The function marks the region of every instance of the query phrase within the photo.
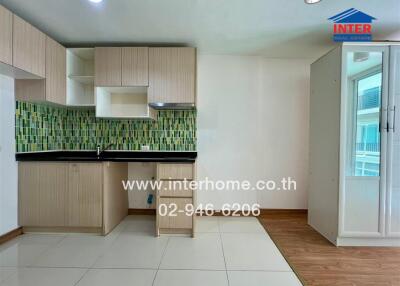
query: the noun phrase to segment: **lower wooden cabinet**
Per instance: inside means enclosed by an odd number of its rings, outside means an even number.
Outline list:
[[[122,185],[122,180],[127,178],[127,164],[106,162],[102,163],[36,162],[19,162],[19,225],[32,230],[45,228],[49,231],[59,229],[64,230],[100,232],[107,235],[128,213],[128,196]]]
[[[66,222],[65,212],[66,206],[66,198],[68,187],[68,165],[63,163],[49,163],[45,162],[41,163],[27,162],[19,163],[19,224],[22,226],[45,227],[64,226]]]
[[[68,163],[69,171],[68,190],[66,199],[67,203],[66,213],[66,225],[74,227],[102,227],[102,195],[103,191],[102,172],[103,165],[98,163]]]
[[[185,180],[189,181],[195,179],[195,165],[191,163],[186,164],[178,163],[157,163],[157,180],[161,182],[160,188],[157,192],[156,201],[157,205],[156,232],[157,236],[161,234],[185,233],[194,236],[194,232],[195,216],[193,212],[195,208],[195,191],[190,189],[189,186],[185,186],[184,182]]]
[[[172,232],[176,230],[185,229],[192,229],[193,223],[192,215],[188,215],[187,211],[193,208],[189,206],[193,204],[193,198],[176,198],[178,197],[169,198],[161,197],[158,202],[159,204],[159,213],[164,213],[167,215],[160,215],[158,227],[162,230],[166,230],[168,229]]]

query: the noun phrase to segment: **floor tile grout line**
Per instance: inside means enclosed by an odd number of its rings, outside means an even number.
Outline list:
[[[81,279],[77,279],[79,280],[73,285],[75,286],[79,284],[80,282],[84,277],[90,270],[91,269],[86,269],[86,270],[80,278]]]
[[[25,266],[28,268],[34,264],[39,260],[39,258],[43,256],[52,249],[56,248],[67,238],[68,234],[69,233],[64,233],[66,234],[58,235],[63,237],[56,243],[54,245],[50,245],[43,250],[38,254],[37,254],[33,260],[33,262]],[[38,235],[48,235],[45,233],[38,233]],[[56,236],[59,234],[55,235],[51,234],[51,235]]]
[[[223,256],[224,260],[225,268],[226,280],[227,278],[228,286],[230,285],[230,283],[228,273],[226,261],[224,248],[222,239],[222,235],[220,225],[220,220],[221,219],[217,218],[218,225],[219,235],[222,251]]]
[[[116,236],[112,242],[110,244],[105,251],[104,251],[97,257],[93,263],[89,268],[89,269],[93,269],[93,268],[99,260],[103,257],[105,253],[113,247],[117,240],[125,229],[127,228],[127,224]],[[108,235],[111,234],[110,232]]]
[[[160,269],[161,264],[167,250],[168,245],[171,237],[168,237],[167,240],[167,242],[162,254],[159,264],[153,279],[152,286],[154,286],[155,281],[157,276]]]

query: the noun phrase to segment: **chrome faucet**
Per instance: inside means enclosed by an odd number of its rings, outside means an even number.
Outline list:
[[[101,154],[105,151],[109,149],[110,147],[114,145],[114,143],[111,143],[109,144],[105,147],[102,149],[101,149],[100,145],[97,145],[96,151],[97,157],[98,158],[100,158]]]

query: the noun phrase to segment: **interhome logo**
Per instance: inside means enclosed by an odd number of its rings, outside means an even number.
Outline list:
[[[372,41],[372,22],[375,18],[358,10],[352,8],[327,19],[334,21],[334,26],[333,28],[334,32],[333,39],[335,42],[354,41]]]

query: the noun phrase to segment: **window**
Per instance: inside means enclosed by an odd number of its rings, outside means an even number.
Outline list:
[[[354,176],[379,176],[380,158],[380,138],[379,127],[380,115],[379,111],[381,102],[382,71],[376,71],[355,79],[354,82],[354,90],[357,101],[356,108],[356,123],[355,146],[354,159],[355,161]]]

